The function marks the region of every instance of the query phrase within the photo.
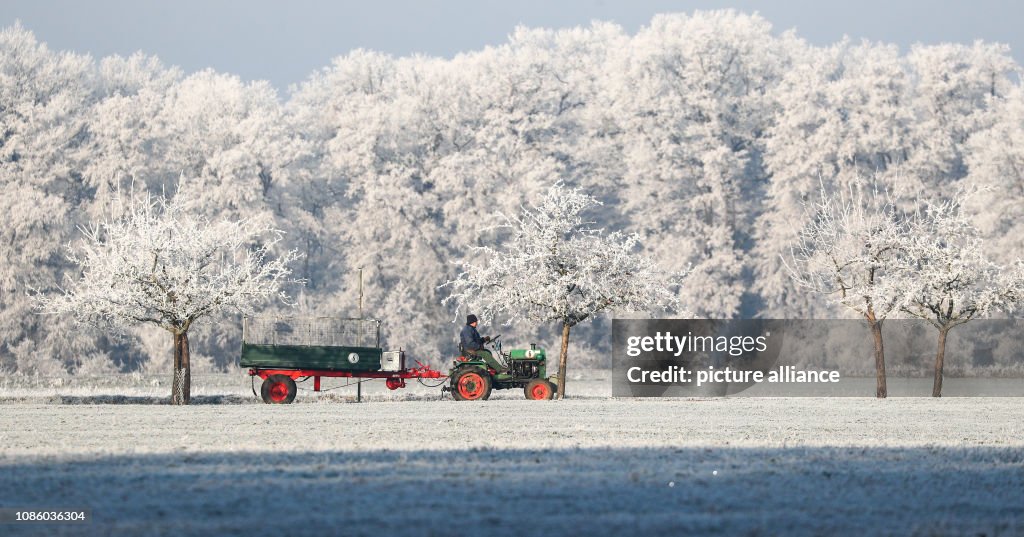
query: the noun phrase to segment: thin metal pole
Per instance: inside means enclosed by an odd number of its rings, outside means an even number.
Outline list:
[[[363,271],[361,266],[359,269],[359,298],[358,302],[359,312],[359,319],[362,320],[363,318],[363,310],[362,306],[363,300]],[[357,385],[357,403],[361,402],[361,393],[362,381],[359,381]]]

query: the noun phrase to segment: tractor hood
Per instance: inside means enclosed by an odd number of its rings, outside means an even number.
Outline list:
[[[546,360],[546,354],[544,348],[533,348],[529,349],[512,349],[509,353],[510,358],[516,360],[531,359],[541,361]]]

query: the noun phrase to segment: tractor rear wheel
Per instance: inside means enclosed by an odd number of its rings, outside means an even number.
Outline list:
[[[289,404],[293,402],[296,395],[297,389],[295,382],[291,377],[284,375],[276,374],[278,375],[271,375],[265,379],[261,387],[261,396],[263,401],[268,404]]]
[[[545,379],[533,379],[525,386],[524,390],[526,399],[531,400],[550,400],[553,398],[555,390],[553,385]]]
[[[473,367],[460,369],[455,375],[452,380],[452,392],[455,399],[460,401],[485,400],[489,397],[492,387],[490,375],[479,368]]]

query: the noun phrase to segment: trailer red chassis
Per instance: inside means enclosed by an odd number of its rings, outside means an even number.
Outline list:
[[[249,368],[248,375],[261,378],[264,382],[261,390],[264,401],[271,403],[291,403],[296,393],[295,379],[313,377],[313,391],[321,392],[321,378],[351,378],[384,379],[386,387],[391,390],[407,387],[406,379],[435,379],[446,378],[447,375],[422,363],[417,360],[418,367],[405,369],[397,371],[362,371],[340,370],[305,369]]]

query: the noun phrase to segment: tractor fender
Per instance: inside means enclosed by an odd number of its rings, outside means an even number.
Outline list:
[[[472,369],[476,370],[480,373],[489,376],[493,376],[486,366],[482,361],[475,361],[473,362],[468,362],[462,363],[455,367],[453,367],[448,376],[453,379],[458,375],[458,373],[466,369]]]
[[[473,359],[467,359],[465,360],[459,360],[455,361],[449,375],[450,377],[457,370],[464,367],[468,367],[473,366],[481,368],[485,370],[487,369],[487,365],[483,360]]]

